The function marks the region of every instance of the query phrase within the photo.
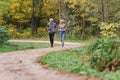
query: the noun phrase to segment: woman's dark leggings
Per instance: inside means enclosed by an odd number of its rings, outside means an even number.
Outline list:
[[[49,33],[49,37],[51,45],[51,47],[53,47],[54,41],[54,34],[56,33]]]

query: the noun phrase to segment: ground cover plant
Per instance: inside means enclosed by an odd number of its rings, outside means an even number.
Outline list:
[[[109,71],[113,71],[120,70],[120,49],[119,51],[120,41],[118,39],[106,38],[102,38],[100,39],[99,39],[96,41],[90,46],[89,50],[88,50],[91,55],[91,61],[90,59],[91,63],[91,66],[96,69],[100,71],[105,71],[105,70]]]
[[[104,79],[102,80],[119,80],[120,78],[119,74],[120,72],[120,67],[117,62],[119,62],[119,54],[120,49],[117,48],[119,48],[118,46],[118,42],[117,45],[115,40],[115,43],[112,39],[112,41],[108,39],[98,39],[95,43],[94,41],[94,45],[93,44],[88,47],[89,46],[85,47],[76,49],[67,51],[54,52],[46,55],[42,57],[41,57],[39,61],[43,64],[47,66],[51,67],[58,70],[70,72],[81,74],[89,75],[99,77]],[[90,46],[92,50],[94,48],[92,47],[91,46],[95,46],[93,47],[97,49],[94,49],[92,53],[90,52],[88,52],[90,48]],[[101,51],[100,50],[104,51],[104,49],[107,49],[108,53],[107,51],[105,55],[105,52],[100,54]],[[100,63],[100,62],[104,64],[102,66]],[[115,63],[110,63],[114,61],[115,61]],[[95,59],[96,59],[96,61],[92,61]],[[95,44],[97,44],[96,48],[95,45]],[[99,54],[97,53],[98,51],[99,53]],[[98,55],[100,56],[95,56]],[[116,64],[115,66],[113,65]],[[100,42],[101,40],[101,44]],[[108,44],[110,45],[107,45]],[[104,67],[105,66],[107,67]]]
[[[49,44],[39,43],[8,43],[4,44],[1,48],[0,46],[0,52],[9,52],[19,50],[34,49],[41,48],[45,48],[49,47]]]

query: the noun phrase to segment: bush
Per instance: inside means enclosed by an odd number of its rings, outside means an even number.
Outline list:
[[[105,23],[101,23],[100,28],[101,32],[100,32],[103,37],[116,37],[114,36],[118,37],[118,35],[120,38],[120,35],[119,35],[120,33],[119,34],[120,31],[120,24],[116,23],[109,23],[111,24]]]
[[[6,41],[10,39],[10,35],[9,34],[6,30],[6,27],[5,26],[1,26],[0,29],[0,47],[3,46],[3,45]]]
[[[99,39],[94,43],[90,46],[89,51],[91,54],[92,52],[91,61],[91,66],[96,69],[100,71],[108,70],[109,71],[114,71],[119,69],[120,67],[119,68],[120,64],[120,56],[119,52],[120,54],[119,45],[120,47],[119,42],[120,44],[119,40],[115,40],[110,38],[103,38]]]

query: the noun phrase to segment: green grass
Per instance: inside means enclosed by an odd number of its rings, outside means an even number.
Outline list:
[[[84,48],[78,48],[80,49],[76,49],[68,51],[54,52],[46,55],[41,58],[40,57],[40,62],[43,64],[58,70],[69,72],[71,72],[81,74],[89,75],[99,77],[104,79],[105,80],[120,80],[120,75],[119,77],[120,71],[113,72],[109,72],[105,71],[104,72],[100,72],[92,68],[91,68],[89,60],[90,56],[90,54],[86,54],[86,49]]]
[[[10,43],[1,47],[0,48],[0,52],[10,52],[20,50],[32,49],[43,48],[48,48],[49,46],[49,44],[37,43]]]

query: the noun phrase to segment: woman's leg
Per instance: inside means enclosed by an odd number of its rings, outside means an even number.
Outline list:
[[[62,43],[62,31],[59,32],[60,40]]]
[[[63,32],[61,37],[62,47],[64,47],[64,41],[66,33],[64,32]]]

